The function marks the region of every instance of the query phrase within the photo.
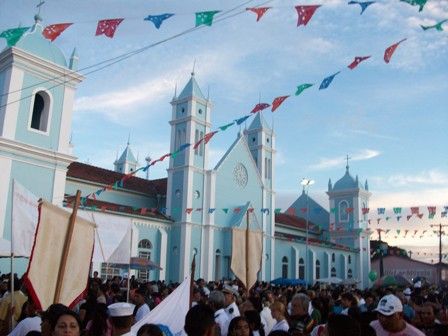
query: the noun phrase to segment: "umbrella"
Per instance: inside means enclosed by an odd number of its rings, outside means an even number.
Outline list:
[[[316,279],[317,282],[323,283],[336,284],[340,284],[342,281],[343,280],[337,277],[327,277],[329,278],[324,278]]]
[[[360,283],[360,281],[356,279],[350,278],[346,279],[345,279],[341,281],[341,285],[354,285]]]
[[[306,283],[304,280],[300,279],[279,278],[278,278],[272,281],[271,280],[271,284],[279,286],[291,286],[306,285]]]
[[[406,287],[411,285],[410,281],[404,277],[400,275],[386,275],[376,280],[374,284],[375,287],[386,287],[391,286]]]

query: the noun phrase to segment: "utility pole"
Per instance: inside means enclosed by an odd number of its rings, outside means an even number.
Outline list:
[[[413,251],[412,250],[409,250],[408,253],[409,254],[409,258],[413,259],[412,258]]]
[[[436,227],[438,226],[439,228],[438,237],[439,235],[439,259],[438,272],[438,276],[439,284],[441,283],[442,279],[442,235],[446,234],[445,233],[442,229],[444,227],[448,227],[448,225],[446,224],[442,225],[441,222],[439,225],[429,225],[432,227]]]

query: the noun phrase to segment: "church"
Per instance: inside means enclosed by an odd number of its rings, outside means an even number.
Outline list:
[[[248,228],[262,232],[262,257],[258,280],[269,281],[280,277],[300,279],[313,283],[321,278],[336,277],[353,280],[362,288],[369,287],[370,255],[370,242],[366,210],[369,206],[370,194],[367,181],[363,184],[350,174],[348,163],[344,175],[333,184],[329,181],[327,194],[330,212],[316,202],[304,191],[285,212],[280,212],[275,203],[275,134],[261,113],[256,113],[244,131],[238,132],[224,155],[214,167],[209,167],[209,147],[213,145],[204,141],[197,146],[185,146],[196,143],[212,130],[213,107],[208,97],[204,96],[193,72],[182,91],[171,99],[171,117],[166,117],[171,131],[169,165],[166,178],[151,180],[134,176],[93,198],[88,198],[83,204],[83,210],[103,216],[110,223],[130,223],[132,230],[131,255],[149,259],[159,267],[153,270],[139,270],[135,275],[142,280],[180,281],[188,274],[193,256],[196,261],[195,277],[207,280],[229,279],[234,277],[231,269],[232,249],[232,227]],[[38,197],[67,208],[71,204],[77,189],[85,196],[115,183],[140,167],[129,145],[114,163],[114,171],[75,161],[70,138],[75,91],[84,78],[77,70],[78,56],[74,50],[68,61],[56,45],[43,37],[40,17],[36,16],[34,26],[13,45],[6,47],[0,54],[0,214],[0,231],[4,239],[11,239],[12,185],[15,180]],[[104,262],[93,266],[103,277],[123,274],[128,269]]]

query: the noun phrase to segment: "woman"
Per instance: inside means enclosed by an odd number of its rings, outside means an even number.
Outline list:
[[[86,328],[88,332],[88,335],[97,336],[111,336],[112,332],[112,327],[108,318],[108,312],[106,304],[98,303],[94,312],[93,317],[87,324]]]
[[[251,330],[250,331],[249,323],[246,318],[242,316],[239,316],[232,319],[229,325],[228,332],[228,336],[253,336],[253,334]]]
[[[272,317],[276,320],[276,324],[273,326],[272,331],[282,330],[287,332],[289,329],[289,325],[287,321],[286,322],[285,311],[285,305],[279,301],[274,301],[276,302],[272,303],[270,308],[271,310]]]
[[[74,311],[68,310],[59,315],[57,319],[53,322],[51,326],[52,330],[52,336],[80,336],[81,326],[81,322],[78,315]]]

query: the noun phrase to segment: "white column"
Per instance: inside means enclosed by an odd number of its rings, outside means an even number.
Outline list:
[[[74,103],[75,89],[68,86],[66,86],[64,92],[64,99],[62,109],[63,112],[61,118],[60,131],[59,140],[58,151],[65,154],[70,154],[70,150],[69,145],[71,132],[72,116],[73,107]]]
[[[26,102],[27,100],[20,101],[22,92],[21,90],[23,83],[24,72],[16,67],[14,66],[4,74],[5,79],[3,97],[0,98],[1,105],[5,106],[0,111],[0,136],[13,140],[15,139],[15,135],[17,124],[17,120],[20,106]]]
[[[3,237],[6,217],[6,209],[8,198],[9,193],[9,189],[11,185],[11,171],[12,161],[10,158],[0,157],[0,165],[1,169],[0,180],[0,237]]]
[[[65,189],[66,175],[66,169],[55,169],[54,172],[53,188],[52,195],[52,203],[56,205],[61,205],[64,198]]]
[[[167,233],[165,229],[161,228],[159,228],[159,232],[161,236],[160,245],[160,253],[159,266],[163,269],[159,271],[159,280],[165,280],[166,278],[166,270],[168,254],[167,253]]]

